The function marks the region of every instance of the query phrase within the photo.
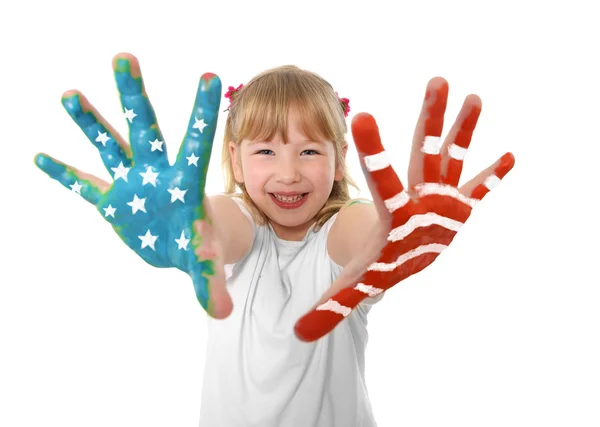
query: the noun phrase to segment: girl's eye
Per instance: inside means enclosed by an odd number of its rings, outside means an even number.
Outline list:
[[[311,152],[315,154],[319,154],[316,150],[308,149],[309,150],[304,150],[303,154],[304,153],[307,152]]]
[[[272,153],[272,150],[266,149],[262,149],[264,150],[260,150],[255,153],[258,154],[268,154],[270,153],[266,153],[264,152],[268,152]]]

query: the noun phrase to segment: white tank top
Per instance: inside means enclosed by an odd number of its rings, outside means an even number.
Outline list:
[[[329,334],[315,342],[307,343],[298,340],[294,333],[294,323],[312,307],[344,269],[330,259],[326,247],[328,232],[337,215],[332,216],[316,234],[311,227],[302,241],[286,241],[279,238],[270,225],[257,226],[240,199],[233,197],[254,226],[253,246],[248,255],[237,263],[226,266],[227,287],[233,301],[233,311],[225,320],[218,320],[208,317],[208,337],[200,420],[200,427],[376,427],[365,382],[365,349],[367,342],[367,314],[372,304],[382,298],[383,294],[365,300]]]

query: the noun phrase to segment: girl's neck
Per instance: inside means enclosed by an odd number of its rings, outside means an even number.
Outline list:
[[[269,219],[269,223],[273,229],[278,238],[288,241],[302,241],[306,237],[307,233],[312,226],[316,221],[312,220],[304,224],[295,227],[291,227],[283,226]]]

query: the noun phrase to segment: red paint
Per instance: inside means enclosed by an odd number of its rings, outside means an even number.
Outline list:
[[[369,140],[369,144],[357,146],[358,151],[362,154],[366,156],[377,154],[383,150],[383,146],[380,138],[378,126],[373,116],[367,113],[359,113],[354,118],[352,122],[352,131],[354,139]]]
[[[358,282],[384,290],[388,289],[424,269],[438,257],[440,253],[425,253],[405,262],[391,271],[383,272],[366,270],[360,279],[332,297],[338,303],[353,310],[368,295],[353,289]],[[415,200],[411,200],[401,208],[392,213],[392,225],[390,230],[404,224],[415,215],[432,212],[463,223],[469,218],[472,209],[469,205],[449,196],[437,195],[428,195]],[[423,245],[434,243],[449,246],[457,232],[436,225],[417,228],[402,240],[395,242],[388,242],[383,248],[376,263],[389,263],[396,262],[400,256]],[[314,341],[329,333],[345,318],[341,315],[330,311],[311,310],[295,324],[295,332],[298,338],[304,341]],[[373,117],[365,113],[361,113],[352,121],[352,132],[358,152],[364,155],[378,154],[383,150],[376,123]],[[378,171],[368,172],[380,197],[385,201],[405,189],[391,166]],[[443,114],[448,87],[444,85],[439,89],[431,109],[431,121],[426,123],[426,135],[440,134]],[[493,172],[502,179],[514,165],[514,157],[509,152],[497,162]],[[425,155],[426,159],[424,177],[441,182],[441,177],[436,168],[436,156]],[[457,141],[468,146],[470,140],[469,129],[474,128],[475,113],[471,112],[463,124],[464,133],[457,134]],[[484,176],[474,192],[482,191]],[[437,102],[443,99],[443,105]]]
[[[378,171],[374,171],[370,173],[370,177],[371,176],[380,196],[385,200],[394,196],[403,190],[404,188],[399,178],[396,174],[391,167],[389,167]]]
[[[432,100],[430,95],[425,98],[430,103],[425,106],[427,111],[423,131],[423,138],[426,136],[433,136],[440,137],[442,133],[444,120],[444,114],[446,109],[449,86],[446,81],[439,87],[432,90],[436,95]],[[439,182],[441,173],[441,154],[423,154],[423,182]]]
[[[484,184],[480,184],[473,189],[471,197],[481,200],[490,191]]]
[[[498,160],[493,172],[497,177],[501,179],[514,167],[515,159],[512,153],[506,153]],[[483,181],[473,189],[471,196],[473,198],[481,200],[490,190],[486,187],[483,182]]]
[[[458,146],[468,150],[474,130],[481,112],[481,106],[479,105],[473,107],[471,111],[465,116],[459,124],[459,129],[454,136],[454,141],[450,140],[449,143],[453,143]],[[443,153],[446,157],[447,161],[446,166],[446,170],[442,182],[455,186],[458,186],[463,166],[463,161],[452,158],[447,153]]]
[[[403,239],[392,244],[389,244],[383,249],[377,262],[388,263],[396,262],[399,256],[412,250],[422,245],[434,243],[449,245],[456,234],[457,233],[435,224],[429,226],[415,229],[412,233]],[[383,284],[376,285],[382,288],[387,289]]]
[[[216,78],[217,76],[217,75],[213,73],[207,72],[208,73],[204,73],[201,77],[201,80],[205,81],[206,83],[210,83],[212,79]]]
[[[494,171],[497,176],[501,179],[505,177],[508,172],[513,168],[515,163],[515,159],[513,154],[509,152],[503,155],[500,159],[499,163]]]

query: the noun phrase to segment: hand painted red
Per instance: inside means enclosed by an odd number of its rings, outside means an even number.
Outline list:
[[[514,156],[508,152],[496,162],[460,188],[457,188],[465,155],[481,109],[481,101],[474,95],[467,97],[456,121],[442,147],[440,143],[449,85],[443,78],[435,78],[430,81],[420,117],[415,132],[406,190],[393,169],[382,145],[376,121],[371,115],[364,113],[357,115],[352,122],[352,133],[366,178],[378,212],[380,221],[378,231],[373,233],[373,243],[364,254],[350,263],[315,307],[298,321],[295,328],[296,335],[303,341],[313,341],[329,333],[365,298],[377,295],[430,265],[451,242],[459,229],[469,217],[473,208],[514,166]]]

